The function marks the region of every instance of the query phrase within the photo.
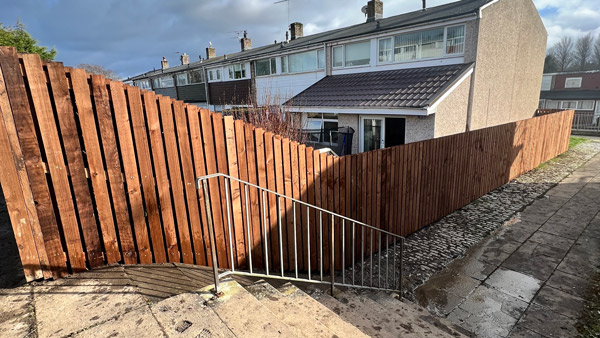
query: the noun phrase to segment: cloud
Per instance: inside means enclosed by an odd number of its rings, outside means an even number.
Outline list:
[[[101,1],[85,0],[3,0],[0,22],[11,25],[19,18],[26,24],[30,33],[43,45],[56,47],[59,53],[57,59],[71,66],[81,63],[100,64],[124,77],[138,74],[160,66],[160,60],[164,55],[172,64],[178,64],[179,53],[187,52],[193,60],[197,60],[211,40],[218,54],[237,52],[240,48],[237,37],[246,29],[255,47],[283,40],[288,22],[287,3],[274,4],[275,0],[222,0],[218,1],[198,0],[105,0]],[[549,45],[557,41],[564,35],[576,37],[588,32],[600,33],[600,0],[533,0],[541,12],[550,36]],[[289,20],[305,23],[305,34],[311,34],[364,22],[364,16],[360,10],[367,0],[290,0]],[[384,13],[385,17],[420,9],[421,1],[415,0],[384,1]],[[426,5],[434,6],[450,2],[450,0],[429,0]]]

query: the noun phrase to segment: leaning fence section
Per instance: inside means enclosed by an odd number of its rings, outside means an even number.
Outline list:
[[[322,218],[301,203],[320,208],[393,234],[407,236],[566,150],[574,114],[570,110],[470,132],[365,153],[339,157],[331,156],[241,121],[97,76],[56,63],[41,61],[37,55],[17,54],[13,48],[0,47],[0,180],[27,279],[49,278],[117,262],[128,264],[178,262],[211,266],[213,254],[221,268],[247,269],[251,255],[258,269],[271,268],[318,272],[321,263],[326,272],[333,260],[335,270],[350,264],[353,254],[367,256],[383,250],[378,238],[367,231],[352,236],[341,218]],[[320,248],[331,253],[330,246],[348,248],[362,236],[361,243],[375,243],[363,250],[334,250],[335,257],[318,259]],[[218,173],[234,178],[230,183],[219,176],[207,182],[207,195],[196,189],[195,178]],[[277,199],[275,194],[263,195],[254,185],[290,198]],[[214,226],[212,234],[207,227],[207,204]],[[318,247],[316,240],[322,236],[323,246]],[[295,259],[294,252],[308,253]],[[214,235],[214,249],[209,243]],[[235,179],[252,184],[246,186]]]

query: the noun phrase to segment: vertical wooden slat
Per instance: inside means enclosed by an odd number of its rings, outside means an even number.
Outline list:
[[[193,253],[196,264],[202,265],[206,264],[202,229],[196,184],[195,182],[196,176],[192,157],[190,141],[190,133],[188,127],[188,120],[186,111],[183,102],[179,101],[173,101],[173,108],[177,135],[177,139],[179,146],[180,162],[181,170],[183,173],[183,186],[185,191],[192,243]]]
[[[280,267],[280,259],[278,227],[277,199],[275,195],[271,194],[268,194],[269,216],[270,224],[269,231],[271,251],[272,266],[275,271]],[[274,145],[278,143],[280,148],[280,142],[274,140],[273,133],[269,132],[265,132],[264,135],[265,158],[266,174],[266,180],[268,189],[272,191],[278,191],[278,186],[277,182],[279,174],[276,175],[276,165]],[[279,162],[279,166],[281,166],[281,162]]]
[[[285,201],[281,197],[279,207],[281,211],[281,233],[278,232],[277,224],[278,224],[277,204],[274,205],[276,211],[275,214],[275,237],[275,249],[277,260],[275,264],[276,268],[280,266],[280,260],[282,259],[284,263],[284,269],[288,269],[288,257],[287,253],[288,248],[287,244],[286,207]],[[282,140],[278,135],[273,138],[273,159],[275,168],[276,192],[285,195],[284,180],[283,158],[282,147]],[[279,236],[281,236],[281,244],[279,240]],[[282,251],[278,250],[281,245]]]
[[[192,150],[192,154],[196,178],[206,176],[206,159],[203,147],[203,143],[200,120],[200,110],[195,106],[189,104],[186,108],[189,127],[190,139]],[[198,200],[201,223],[202,223],[202,243],[206,256],[205,261],[207,266],[212,266],[212,254],[210,243],[210,235],[207,223],[207,213],[211,211],[205,208],[206,203],[203,189],[201,187],[198,193]],[[216,222],[215,222],[215,224],[221,224]]]
[[[146,229],[145,211],[142,200],[140,179],[138,175],[137,164],[135,153],[126,100],[122,82],[111,81],[109,86],[113,104],[115,123],[117,127],[118,141],[119,141],[126,185],[127,193],[133,221],[137,246],[137,250],[141,264],[147,264],[152,263],[153,259],[150,247],[147,228]]]
[[[249,193],[251,211],[250,214],[252,218],[253,254],[256,258],[254,260],[258,267],[264,267],[264,247],[262,239],[263,230],[261,225],[263,224],[261,219],[262,211],[260,208],[262,195],[258,189],[249,186],[248,195]],[[265,187],[267,185],[260,185],[257,175],[257,153],[255,145],[255,128],[251,125],[236,121],[236,129],[239,123],[240,128],[244,129],[247,164],[248,177],[248,181],[253,184]],[[261,175],[264,179],[264,151],[261,147],[262,152],[261,159],[263,162]]]
[[[166,159],[171,190],[175,212],[176,225],[181,253],[182,262],[189,264],[193,264],[194,260],[190,235],[188,219],[184,194],[183,182],[179,157],[177,137],[175,130],[172,104],[170,98],[159,96],[158,98],[160,113],[160,117],[166,151]]]
[[[236,149],[235,155],[237,159],[238,178],[248,183],[247,159],[245,139],[243,124],[242,120],[233,121],[233,128],[234,142]],[[251,216],[250,211],[251,206],[250,201],[246,201],[246,194],[243,183],[239,185],[240,192],[241,210],[242,221],[244,232],[242,233],[246,243],[247,255],[251,245],[253,246],[254,241],[252,236],[253,232],[252,217],[248,221],[247,215]],[[253,261],[257,261],[256,253],[253,253]],[[248,198],[251,192],[250,187],[248,187]],[[247,238],[247,232],[249,231],[251,238]],[[246,208],[248,206],[248,211]]]
[[[308,215],[306,206],[299,206],[300,213],[298,215],[298,237],[302,244],[302,249],[298,251],[298,255],[302,257],[303,264],[301,267],[302,271],[308,269],[307,253],[310,249],[307,242],[307,230],[306,224]],[[306,152],[306,146],[301,144],[298,147],[298,160],[299,182],[299,199],[304,202],[308,202],[307,170],[306,159],[307,161]]]
[[[317,187],[317,184],[315,176],[315,169],[314,160],[315,162],[314,150],[311,146],[305,149],[306,165],[307,170],[306,175],[307,192],[306,192],[308,204],[317,206],[315,199],[315,191]],[[316,221],[316,210],[309,210],[308,220],[309,224],[310,242],[310,246],[308,247],[310,256],[310,269],[313,270],[317,265],[317,234],[316,230],[317,226]]]
[[[33,198],[29,189],[29,180],[25,171],[22,151],[17,139],[16,130],[12,116],[12,111],[8,101],[7,92],[1,68],[0,69],[0,171],[0,183],[6,204],[26,280],[31,281],[36,279],[52,277],[52,270],[48,263],[40,228],[37,237],[35,227],[39,228],[39,223],[34,205],[26,203],[29,199],[33,203]],[[0,55],[4,52],[0,49]]]
[[[148,130],[144,116],[140,90],[136,87],[126,86],[127,99],[130,110],[130,116],[133,133],[134,138],[140,177],[143,191],[143,195],[150,233],[154,262],[159,263],[163,263],[167,262],[163,232],[161,223],[159,206],[156,194],[148,136]]]
[[[320,154],[319,150],[314,150],[312,155],[313,159],[314,181],[314,193],[315,205],[322,208],[322,196],[321,189],[322,185],[321,180],[321,175]],[[315,253],[317,256],[318,260],[315,260],[316,268],[319,268],[321,264],[321,260],[319,256],[319,250],[320,246],[319,242],[320,234],[320,213],[315,211],[315,221],[311,223],[313,223],[315,231],[314,241],[315,245]]]
[[[75,208],[70,190],[70,185],[67,175],[67,171],[62,150],[48,91],[45,74],[43,73],[41,60],[37,54],[24,54],[22,59],[33,106],[44,148],[60,219],[65,240],[70,264],[73,271],[86,271],[86,261],[81,241]]]
[[[93,206],[84,164],[77,126],[65,70],[61,63],[48,63],[47,67],[50,87],[52,91],[52,98],[56,111],[60,128],[60,133],[68,165],[68,171],[70,175],[78,214],[87,254],[87,260],[92,268],[100,266],[104,264],[104,257],[101,246],[97,223],[94,214]]]
[[[230,197],[231,213],[233,224],[233,238],[236,251],[237,264],[242,267],[249,262],[246,262],[245,233],[246,226],[243,221],[245,216],[241,215],[243,211],[240,184],[235,181],[230,181],[229,187],[230,191]],[[223,119],[224,125],[225,146],[227,150],[227,162],[228,172],[231,177],[239,178],[238,163],[236,153],[235,134],[234,130],[233,117],[229,116],[225,116]]]
[[[268,188],[267,177],[269,173],[267,169],[265,155],[265,147],[264,130],[261,128],[252,129],[255,144],[256,164],[256,174],[258,181],[258,185],[264,188]],[[263,253],[272,259],[271,254],[272,254],[271,241],[272,234],[270,230],[271,229],[269,200],[268,196],[272,194],[263,193],[261,192],[257,197],[259,201],[260,211],[261,219],[260,217],[261,232],[265,232],[262,237],[267,241],[263,245]],[[272,267],[272,260],[267,263]]]
[[[158,113],[158,103],[157,98],[153,92],[148,92],[144,91],[142,94],[147,122],[153,161],[155,175],[163,227],[169,262],[180,262],[180,252],[178,246],[178,242],[171,196],[170,191],[170,183],[168,175],[166,155],[162,135],[162,129]]]
[[[290,165],[292,181],[292,197],[297,200],[301,200],[300,179],[300,173],[298,149],[298,142],[290,142]],[[300,204],[296,203],[295,209],[296,221],[296,242],[297,262],[299,269],[303,269],[304,259],[304,255],[302,255],[304,248],[303,246],[302,215]],[[290,211],[293,224],[293,217],[294,207]],[[292,262],[294,258],[294,253],[290,251]],[[291,228],[292,234],[292,240],[293,238],[293,227]],[[294,250],[293,246],[291,250]]]
[[[124,190],[122,173],[119,155],[113,122],[113,115],[111,111],[107,88],[105,79],[101,76],[91,75],[92,90],[96,111],[96,115],[99,126],[108,178],[110,186],[115,216],[119,233],[119,240],[124,258],[126,264],[137,264],[137,256],[128,212],[128,208]]]
[[[286,199],[284,201],[284,207],[286,219],[285,223],[286,231],[284,232],[285,236],[283,236],[284,246],[285,248],[287,242],[287,249],[283,251],[288,253],[284,260],[286,268],[293,269],[294,265],[294,244],[293,221],[293,215],[292,204],[290,200]],[[282,143],[282,154],[283,172],[284,194],[288,197],[293,197],[292,182],[291,157],[290,152],[290,142],[288,138],[283,138]]]

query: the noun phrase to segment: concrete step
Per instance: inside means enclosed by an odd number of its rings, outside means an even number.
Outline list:
[[[385,312],[383,308],[373,301],[371,306],[366,306],[361,302],[354,299],[354,296],[350,297],[352,301],[348,300],[347,297],[340,298],[335,298],[325,293],[318,289],[308,289],[310,296],[325,306],[338,315],[344,320],[351,323],[365,334],[372,337],[398,337],[398,334],[389,328],[382,325],[382,320],[375,317],[382,316],[385,320],[385,315],[381,315]]]
[[[335,335],[328,328],[316,319],[312,318],[308,312],[303,308],[297,305],[294,300],[284,295],[271,285],[263,280],[261,280],[245,288],[254,296],[280,320],[293,330],[297,336],[309,338],[314,337],[332,337]]]
[[[297,307],[302,308],[303,311],[310,320],[317,321],[325,325],[336,337],[367,337],[366,335],[353,325],[343,320],[341,317],[294,285],[290,283],[286,283],[278,289],[280,293],[293,302]]]
[[[209,307],[205,305],[205,299],[201,295],[194,293],[184,293],[164,300],[151,306],[151,310],[154,316],[169,337],[221,337],[226,338],[235,336],[214,311]]]
[[[407,301],[401,301],[391,294],[384,292],[366,292],[365,294],[386,309],[387,313],[393,313],[392,317],[405,324],[400,325],[402,329],[401,335],[408,335],[418,337],[446,337],[450,336],[461,337],[466,337],[464,330],[456,328],[453,324],[443,319],[433,316],[425,309]]]
[[[209,286],[203,289],[201,294],[211,308],[231,331],[238,337],[297,337],[296,333],[288,326],[280,320],[266,307],[257,299],[233,279],[229,278],[221,281],[219,291],[224,294],[218,298],[212,296],[209,292],[214,286]]]

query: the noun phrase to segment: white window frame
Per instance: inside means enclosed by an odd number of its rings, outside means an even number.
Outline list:
[[[441,27],[431,27],[426,29],[415,31],[407,32],[391,35],[385,36],[378,39],[377,48],[377,65],[385,65],[394,64],[415,62],[428,60],[432,60],[444,58],[459,57],[464,56],[466,48],[467,36],[468,38],[466,26],[463,22],[463,24],[456,24],[445,26],[443,28],[444,32],[443,39],[443,54],[438,57],[418,58],[407,60],[395,61],[394,53],[395,43],[395,37],[406,34],[411,34],[424,32],[441,28]],[[457,53],[447,54],[447,32],[448,28],[457,27],[463,25],[465,34],[464,37],[464,44],[462,53]],[[391,39],[392,39],[392,61],[379,61],[379,40]]]
[[[261,77],[268,76],[277,75],[277,69],[276,62],[276,58],[272,57],[268,58],[257,59],[254,63],[256,77]],[[264,60],[268,60],[269,64],[269,74],[258,75],[257,66],[259,61],[266,61]],[[273,72],[272,66],[273,68],[273,63],[275,63],[275,72]]]
[[[281,73],[282,74],[288,74],[289,72],[289,64],[288,55],[284,55],[280,57]],[[284,63],[283,61],[285,58],[285,66],[284,68]]]
[[[391,35],[387,37],[378,39],[377,44],[377,64],[390,64],[394,62],[394,56],[393,58],[394,52],[394,39]],[[380,45],[382,40],[390,40],[391,44],[391,48],[390,53],[391,51],[391,57],[389,61],[381,61],[380,58]]]
[[[176,74],[175,79],[176,80],[175,83],[177,86],[182,86],[189,85],[190,83],[189,74],[186,72],[182,72],[184,73],[180,73]],[[181,84],[179,83],[180,77],[180,76],[185,75],[185,83]]]
[[[372,62],[371,57],[372,55],[371,50],[372,52],[371,40],[369,39],[365,40],[350,42],[343,45],[343,58],[342,63],[343,61],[343,67],[346,68],[352,69],[353,68],[370,67]],[[369,45],[369,63],[363,65],[359,65],[347,66],[346,63],[346,46],[349,45],[361,44],[362,43],[368,43]]]
[[[309,73],[321,71],[325,70],[323,69],[319,69],[318,66],[318,50],[320,49],[313,49],[311,50],[307,50],[295,53],[293,53],[285,55],[287,59],[287,74],[294,74]],[[311,53],[309,52],[314,52],[315,58],[315,66],[316,68],[311,70],[293,71],[290,70],[290,62],[289,57],[296,54]]]
[[[248,77],[248,73],[246,67],[246,63],[242,62],[243,63],[237,63],[229,65],[227,69],[228,69],[229,75],[229,80],[240,80],[247,79]],[[235,74],[236,70],[235,69],[236,65],[240,67],[239,73],[240,72],[241,77],[236,79]],[[233,74],[233,77],[230,76]]]
[[[578,110],[587,110],[592,111],[594,110],[595,102],[594,100],[580,100],[582,101],[578,101]],[[583,103],[585,102],[590,102],[592,103],[591,108],[583,108]]]
[[[578,105],[579,105],[578,101],[573,101],[574,100],[570,101],[561,101],[561,109],[573,109],[573,110],[577,109]],[[565,103],[575,103],[575,107],[567,107],[566,108]]]
[[[360,153],[364,152],[364,119],[377,119],[382,121],[381,126],[381,133],[380,148],[377,149],[385,149],[385,115],[360,115],[359,122],[359,151]]]
[[[572,77],[570,78],[566,78],[565,81],[565,88],[581,88],[582,81],[582,77]],[[567,85],[571,79],[572,80],[578,81],[578,85],[574,86],[567,86]]]
[[[332,68],[337,69],[339,69],[344,68],[345,64],[345,52],[344,45],[339,45],[337,46],[333,46],[332,49],[331,58]],[[337,49],[338,47],[341,51],[342,55],[342,65],[340,66],[335,66],[334,63],[334,49]]]

